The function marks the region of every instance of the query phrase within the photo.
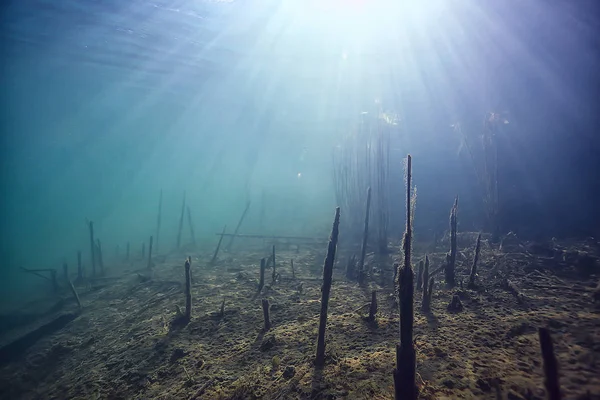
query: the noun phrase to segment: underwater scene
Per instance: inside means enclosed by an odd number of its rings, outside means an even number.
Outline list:
[[[1,30],[0,399],[496,399],[517,400],[600,399],[600,5],[597,1],[291,0],[5,0],[0,5]]]

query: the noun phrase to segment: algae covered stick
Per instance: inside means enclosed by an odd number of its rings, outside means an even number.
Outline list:
[[[365,273],[364,268],[364,264],[366,253],[367,244],[368,238],[369,216],[370,212],[371,194],[371,187],[368,187],[367,192],[366,209],[365,213],[364,226],[363,237],[361,251],[361,256],[359,261],[358,270],[358,282],[360,283],[364,282]]]
[[[220,237],[211,262],[211,264],[214,264],[216,262],[218,255],[223,239],[226,229],[227,225],[225,225],[223,229],[222,233]]]
[[[159,248],[159,235],[161,226],[162,208],[162,202],[163,192],[161,188],[159,196],[159,202],[157,220],[156,239],[156,243],[155,248],[156,246],[156,251],[158,254]]]
[[[315,364],[318,368],[324,366],[325,362],[325,333],[327,320],[328,304],[332,281],[332,275],[339,232],[340,212],[340,207],[337,207],[335,213],[331,236],[329,241],[327,255],[324,263],[321,308],[320,316]]]
[[[126,249],[126,256],[125,260],[128,261],[129,261],[130,248],[130,244],[131,243],[127,242]]]
[[[180,248],[182,232],[183,227],[185,210],[186,196],[186,192],[184,191],[183,201],[181,211],[179,222],[178,233],[176,246],[178,250]]]
[[[92,276],[95,277],[96,275],[96,264],[95,247],[94,232],[93,225],[93,221],[89,221],[90,241],[91,256],[92,268]]]
[[[417,389],[415,381],[416,377],[416,354],[413,339],[413,330],[414,318],[413,301],[414,287],[413,285],[414,275],[411,264],[412,227],[411,220],[411,156],[407,155],[406,184],[407,195],[406,200],[406,230],[404,236],[403,246],[404,254],[404,262],[398,273],[398,290],[400,310],[400,344],[396,346],[396,368],[394,372],[395,400],[413,400],[417,398]]]

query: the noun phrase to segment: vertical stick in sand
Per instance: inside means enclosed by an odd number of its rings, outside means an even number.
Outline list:
[[[185,319],[186,321],[190,321],[191,317],[191,257],[188,257],[185,263],[185,294],[186,298]]]
[[[194,228],[192,220],[191,211],[189,205],[187,208],[188,222],[193,245],[196,245],[196,242]]]
[[[398,273],[398,287],[400,310],[400,344],[396,346],[396,369],[394,370],[395,400],[413,400],[417,398],[417,388],[415,383],[416,373],[416,355],[413,340],[413,326],[414,322],[413,305],[413,295],[414,289],[413,284],[414,274],[411,265],[411,248],[412,236],[411,213],[411,156],[409,154],[407,160],[406,183],[407,194],[406,227],[403,244],[404,254],[404,263]]]
[[[324,366],[325,362],[325,333],[327,320],[328,304],[332,281],[332,275],[339,232],[340,208],[337,206],[335,213],[331,236],[329,242],[327,254],[324,265],[323,274],[322,296],[320,318],[318,333],[317,349],[316,353],[315,364],[319,368]]]
[[[149,249],[148,255],[147,268],[150,269],[152,268],[152,259],[153,241],[153,236],[150,236]]]
[[[361,257],[359,262],[358,271],[358,282],[363,284],[364,280],[365,274],[364,268],[364,264],[368,239],[369,216],[370,212],[371,194],[371,187],[368,187],[367,194],[366,210],[365,214],[363,238],[361,250]]]
[[[226,227],[228,227],[225,225],[219,239],[218,244],[215,250],[213,257],[211,261],[211,264],[213,264],[216,262],[223,238],[226,231]]]
[[[77,280],[79,281],[83,280],[83,269],[81,259],[81,251],[78,251],[77,253],[78,271],[78,276]]]
[[[155,247],[156,249],[157,254],[159,250],[159,236],[161,225],[162,204],[162,202],[163,192],[161,188],[160,192],[159,199],[158,213],[157,218],[156,241]]]
[[[104,267],[103,260],[101,243],[99,239],[97,239],[97,253],[99,265],[101,270],[101,274],[104,275]]]
[[[94,232],[93,225],[93,221],[89,221],[90,241],[91,258],[92,266],[92,276],[95,277],[96,275],[96,264],[95,247]]]
[[[251,202],[247,201],[244,211],[237,225],[233,235],[231,237],[226,249],[228,251],[230,250],[234,240],[243,222],[246,216],[250,206]]]
[[[184,218],[185,208],[186,196],[186,192],[184,191],[183,201],[181,211],[178,231],[177,242],[176,246],[178,250],[180,248]]]

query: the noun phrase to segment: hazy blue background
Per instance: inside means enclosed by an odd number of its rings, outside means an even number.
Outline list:
[[[331,151],[355,127],[363,111],[375,112],[377,100],[385,110],[400,114],[399,130],[392,143],[393,166],[398,182],[392,206],[403,207],[401,159],[409,152],[414,156],[414,180],[419,190],[416,233],[444,229],[454,194],[461,195],[461,229],[482,229],[482,203],[468,153],[460,150],[461,139],[450,126],[460,121],[464,132],[474,138],[480,134],[485,113],[505,112],[509,123],[501,131],[511,148],[500,156],[513,160],[514,196],[508,208],[515,228],[547,237],[598,234],[600,181],[598,96],[600,87],[598,6],[595,1],[358,1],[329,0],[319,1],[74,1],[22,0],[2,2],[1,151],[1,298],[6,299],[28,284],[18,267],[59,268],[64,258],[73,266],[77,249],[84,250],[84,264],[89,264],[86,218],[94,220],[107,257],[130,240],[135,248],[155,232],[159,189],[164,191],[161,251],[173,246],[183,190],[192,209],[198,237],[209,247],[224,224],[232,230],[248,198],[254,203],[243,231],[256,233],[263,190],[268,202],[268,233],[322,235],[328,231],[335,204],[331,181]],[[403,222],[400,216],[393,221],[398,233]]]

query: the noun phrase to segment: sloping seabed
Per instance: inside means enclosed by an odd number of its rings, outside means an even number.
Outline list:
[[[313,366],[319,317],[321,274],[326,244],[277,249],[278,282],[272,283],[270,268],[267,272],[262,296],[257,294],[260,259],[270,253],[266,250],[241,250],[223,254],[214,266],[209,265],[211,251],[156,257],[153,271],[146,270],[144,261],[110,266],[111,276],[78,285],[83,309],[77,318],[20,350],[12,361],[3,359],[0,371],[1,392],[5,398],[35,399],[39,398],[184,399],[389,399],[394,397],[393,377],[399,318],[394,296],[392,264],[397,256],[367,256],[371,279],[362,287],[344,277],[349,252],[339,249],[330,302],[327,332],[327,359],[325,368],[319,371]],[[445,289],[440,273],[436,278],[431,314],[420,312],[421,291],[416,291],[415,314],[418,383],[422,399],[483,398],[544,399],[543,370],[536,327],[549,326],[553,338],[564,399],[600,398],[600,301],[596,287],[597,259],[600,247],[596,241],[571,243],[554,241],[546,244],[506,242],[500,250],[485,243],[481,252],[477,289]],[[14,329],[3,332],[0,345],[5,346],[63,314],[79,312],[66,290],[62,299],[46,300],[46,309],[33,322],[23,317]],[[184,309],[184,257],[192,256],[192,320],[185,326],[172,325],[179,308]],[[474,251],[472,238],[459,244],[459,275],[465,281]],[[375,324],[365,319],[372,290],[377,290],[379,309]],[[262,297],[271,303],[271,329],[263,333]],[[445,259],[445,249],[440,246],[429,251],[433,270]],[[463,311],[451,313],[446,308],[455,293],[462,300]],[[415,245],[416,260],[425,254],[424,246]],[[294,259],[294,279],[289,260]]]

